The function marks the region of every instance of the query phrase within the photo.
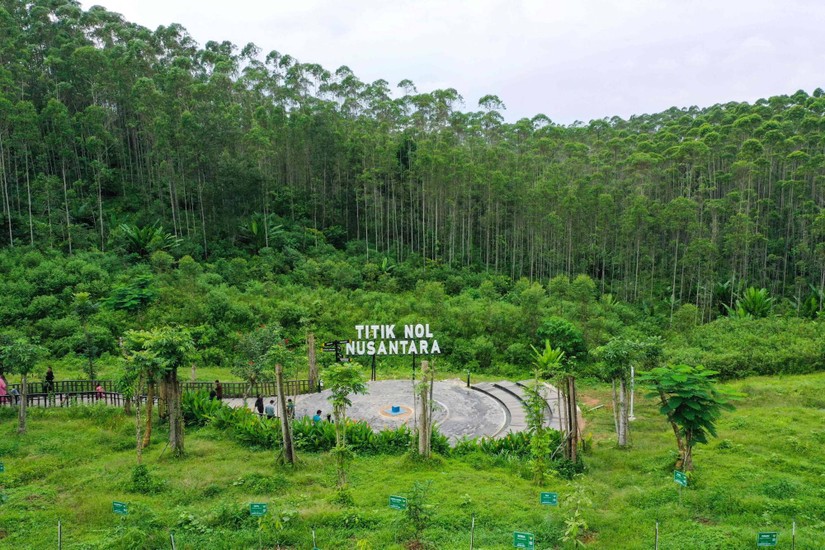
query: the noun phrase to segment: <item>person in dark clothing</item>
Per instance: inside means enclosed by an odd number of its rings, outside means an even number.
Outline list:
[[[254,407],[258,415],[263,415],[264,411],[264,402],[263,398],[259,395],[258,394],[255,402]]]
[[[46,393],[54,393],[54,381],[55,377],[51,366],[49,366],[46,373],[45,378],[45,383],[44,388]]]
[[[215,400],[217,396],[215,389],[212,389],[210,392],[209,397],[210,401],[213,400]]]
[[[218,379],[215,382],[215,386],[214,390],[216,395],[216,399],[221,400],[222,400],[223,394],[222,390],[222,386]]]

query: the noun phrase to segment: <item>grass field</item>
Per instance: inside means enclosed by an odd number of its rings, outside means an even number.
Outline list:
[[[400,456],[357,457],[352,464],[350,478],[354,506],[335,504],[335,470],[331,455],[300,453],[301,465],[294,470],[275,465],[273,452],[246,448],[210,426],[186,431],[187,458],[176,460],[164,451],[165,430],[161,427],[143,458],[158,486],[150,495],[130,491],[134,463],[134,420],[117,410],[95,407],[31,412],[28,435],[17,436],[13,410],[0,411],[0,461],[6,466],[0,482],[6,501],[0,505],[0,548],[56,548],[58,519],[62,520],[64,548],[170,548],[170,531],[174,532],[177,548],[258,548],[312,548],[311,531],[315,529],[318,548],[405,548],[405,513],[388,508],[389,495],[407,495],[415,481],[429,481],[430,520],[424,535],[433,548],[468,548],[471,517],[476,517],[475,549],[513,548],[513,531],[528,531],[536,535],[536,548],[565,548],[562,536],[576,500],[588,527],[582,538],[590,549],[653,548],[655,521],[660,521],[660,549],[702,549],[755,548],[758,531],[780,531],[778,548],[791,548],[791,521],[797,524],[796,549],[825,549],[825,374],[777,378],[752,378],[730,384],[746,396],[719,423],[719,438],[696,449],[696,471],[681,494],[672,479],[675,444],[672,432],[657,412],[655,403],[637,392],[637,420],[632,423],[632,450],[615,448],[608,386],[582,383],[581,398],[591,445],[585,457],[588,472],[573,481],[557,479],[538,487],[532,484],[525,462],[474,454],[461,458],[445,458],[425,464]],[[250,502],[267,502],[270,509],[261,521],[249,515]],[[539,505],[540,491],[558,491],[559,507]],[[128,503],[128,516],[112,514],[112,501]]]

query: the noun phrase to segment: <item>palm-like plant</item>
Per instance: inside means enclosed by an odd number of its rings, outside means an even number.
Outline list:
[[[160,250],[169,250],[179,245],[181,240],[164,230],[156,221],[154,224],[141,227],[131,224],[120,224],[119,231],[123,239],[127,252],[135,254],[142,258],[148,257],[151,253]]]
[[[753,287],[748,287],[736,301],[736,306],[733,308],[726,306],[727,311],[729,316],[740,318],[764,318],[770,315],[773,305],[774,299],[770,297],[767,288],[757,289]]]

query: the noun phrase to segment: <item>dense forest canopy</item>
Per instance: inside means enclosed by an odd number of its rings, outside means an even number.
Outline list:
[[[694,303],[704,321],[717,314],[720,299],[732,306],[735,289],[753,285],[801,303],[813,295],[820,310],[825,277],[825,98],[821,89],[746,103],[732,103],[562,126],[541,115],[506,124],[498,97],[483,97],[476,111],[461,110],[462,98],[453,88],[419,94],[411,81],[400,82],[397,93],[383,80],[365,84],[344,65],[333,72],[275,51],[263,53],[254,45],[208,42],[201,48],[178,23],[147,30],[97,6],[84,11],[72,0],[3,1],[0,13],[0,173],[3,247],[29,246],[66,252],[101,250],[147,237],[180,242],[176,254],[206,259],[255,254],[268,247],[285,262],[299,247],[295,234],[345,250],[355,248],[378,264],[389,258],[546,281],[557,275],[588,274],[599,291],[633,302],[669,299],[672,304]]]

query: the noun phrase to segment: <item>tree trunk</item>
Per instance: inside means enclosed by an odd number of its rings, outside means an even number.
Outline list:
[[[155,386],[154,381],[149,381],[147,387],[146,428],[143,437],[143,442],[142,444],[143,448],[147,448],[150,444],[152,431],[152,416],[155,394]]]
[[[685,438],[684,446],[682,450],[682,471],[693,471],[692,454],[692,440],[688,434]]]
[[[27,430],[26,422],[27,418],[27,397],[28,393],[27,380],[27,375],[23,374],[21,378],[21,393],[18,414],[18,434],[25,434]]]
[[[618,404],[618,400],[616,384],[616,380],[615,377],[612,381],[612,390],[613,412],[614,428],[616,432],[618,439],[619,429]]]
[[[618,406],[618,443],[619,447],[626,447],[628,443],[627,438],[627,427],[628,423],[627,418],[627,384],[624,378],[619,379]]]
[[[283,381],[283,370],[281,364],[276,364],[275,366],[278,397],[283,445],[283,456],[285,461],[293,466],[295,462],[295,456],[292,438],[292,434],[289,425],[290,421],[286,405],[286,396],[284,392]]]
[[[159,420],[164,420],[168,418],[168,390],[166,376],[160,380],[159,388],[157,388],[158,402],[158,414]]]
[[[578,456],[578,445],[580,437],[578,425],[578,419],[576,403],[577,401],[576,397],[575,378],[572,376],[567,376],[567,382],[568,394],[567,398],[568,430],[569,428],[568,439],[568,457],[573,463],[577,462]]]
[[[680,460],[676,464],[677,469],[684,466],[687,452],[686,450],[685,443],[680,433],[679,427],[673,420],[671,414],[668,414],[668,420],[671,426],[675,436],[680,456]],[[667,397],[663,390],[658,389],[662,405],[666,407],[668,403]]]
[[[142,464],[142,448],[143,450],[141,427],[142,427],[140,401],[140,394],[142,387],[142,381],[139,379],[134,393],[136,397],[135,402],[136,415],[135,416],[136,440],[136,455],[137,465]]]
[[[422,379],[418,389],[420,396],[421,409],[419,435],[419,455],[424,458],[429,458],[431,454],[431,417],[430,386],[432,382],[432,374],[430,371],[428,361],[422,361],[421,367]]]
[[[166,381],[165,386],[167,406],[167,412],[169,420],[169,443],[174,456],[179,457],[184,456],[184,442],[183,423],[181,407],[180,388],[177,377],[177,369],[172,369],[166,376]]]

